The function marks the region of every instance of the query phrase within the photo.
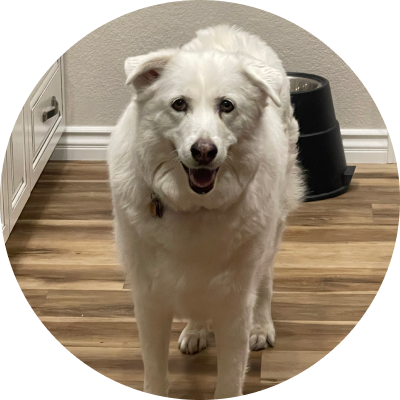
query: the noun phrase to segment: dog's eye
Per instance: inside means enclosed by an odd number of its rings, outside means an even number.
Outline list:
[[[182,112],[187,110],[187,103],[182,99],[178,99],[174,101],[172,105],[172,108],[177,111]]]
[[[228,100],[223,100],[220,104],[220,111],[225,113],[229,113],[234,110],[234,106],[232,102]]]

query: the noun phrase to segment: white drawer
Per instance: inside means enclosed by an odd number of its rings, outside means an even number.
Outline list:
[[[37,92],[31,102],[31,147],[33,169],[41,156],[42,151],[51,138],[52,135],[62,119],[63,105],[61,78],[61,72],[58,63],[55,63],[47,75],[48,79],[45,79],[39,87]]]

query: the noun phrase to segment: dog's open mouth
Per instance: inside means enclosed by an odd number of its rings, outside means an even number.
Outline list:
[[[184,169],[188,176],[190,186],[192,190],[198,194],[205,194],[209,192],[213,189],[217,173],[219,168],[214,169],[198,168],[188,168],[182,163]]]

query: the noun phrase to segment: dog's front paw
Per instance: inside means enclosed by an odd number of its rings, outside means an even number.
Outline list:
[[[194,354],[199,352],[207,347],[207,337],[208,331],[207,327],[199,329],[190,327],[190,322],[184,329],[181,334],[178,341],[179,347],[182,353],[187,354]]]
[[[274,347],[275,343],[275,330],[273,324],[266,327],[256,326],[253,327],[250,334],[249,347],[251,351],[256,351],[264,349],[268,347]]]

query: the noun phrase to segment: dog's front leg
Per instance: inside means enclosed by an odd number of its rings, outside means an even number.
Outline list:
[[[141,344],[144,367],[144,391],[151,394],[168,397],[168,389],[169,385],[168,376],[168,359],[170,332],[172,320],[172,314],[166,311],[165,307],[154,301],[151,296],[141,296],[140,300],[135,300],[135,311]]]
[[[235,315],[225,315],[212,323],[215,334],[217,348],[218,368],[218,372],[217,385],[214,398],[218,399],[241,396],[244,378],[247,365],[249,349],[248,345],[251,319],[251,309],[240,310],[240,306],[237,307]]]
[[[285,220],[283,220],[278,223],[274,240],[274,245],[268,253],[264,254],[263,269],[261,277],[259,281],[258,295],[253,314],[253,320],[250,337],[249,345],[251,350],[262,350],[269,346],[273,347],[275,344],[275,330],[272,318],[271,310],[273,291],[273,264],[274,258],[279,249],[285,226]]]

